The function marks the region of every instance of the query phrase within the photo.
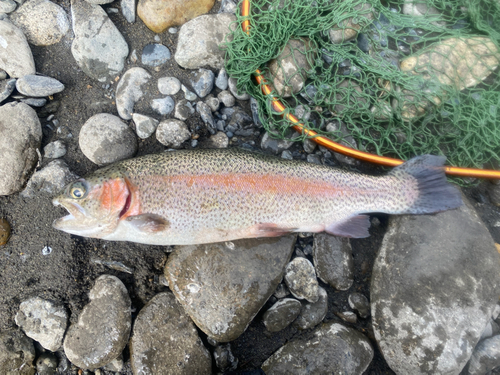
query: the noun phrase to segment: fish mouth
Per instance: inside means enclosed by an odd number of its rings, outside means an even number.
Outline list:
[[[55,220],[52,225],[56,229],[62,230],[64,231],[68,231],[68,226],[70,226],[77,223],[79,219],[83,219],[84,213],[83,209],[79,205],[65,202],[60,202],[57,198],[52,201],[54,206],[59,207],[63,207],[68,211],[68,215],[67,215]]]

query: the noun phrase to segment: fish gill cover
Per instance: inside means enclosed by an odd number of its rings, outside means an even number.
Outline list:
[[[261,69],[271,85],[273,91],[306,126],[336,141],[352,135],[359,150],[406,159],[421,154],[445,155],[451,165],[481,168],[500,159],[500,0],[427,0],[382,2],[374,0],[251,0],[250,27],[248,35],[238,26],[226,45],[226,68],[230,76],[238,80],[238,89],[249,93],[258,101],[260,119],[267,131],[278,138],[290,137],[289,123],[272,110],[271,102],[251,78],[256,69]],[[291,137],[301,141],[307,136],[295,134]],[[246,19],[238,13],[238,23]]]

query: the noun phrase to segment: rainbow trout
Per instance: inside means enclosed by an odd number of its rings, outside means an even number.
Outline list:
[[[448,183],[442,168],[445,158],[428,155],[416,157],[381,177],[368,176],[319,165],[282,159],[235,149],[219,150],[184,150],[144,156],[119,162],[98,170],[85,178],[71,183],[52,203],[66,207],[70,214],[55,221],[53,226],[62,231],[81,236],[158,245],[181,245],[217,242],[244,238],[277,236],[291,232],[327,232],[335,235],[357,238],[368,237],[369,218],[365,213],[378,212],[393,214],[425,214],[456,208],[462,204],[460,192]]]

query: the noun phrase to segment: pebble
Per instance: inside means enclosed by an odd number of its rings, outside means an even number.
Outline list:
[[[200,115],[201,118],[206,125],[211,134],[215,134],[216,131],[215,122],[214,118],[213,118],[211,110],[209,106],[203,102],[199,101],[196,106],[196,110]]]
[[[308,154],[306,159],[307,161],[307,162],[319,165],[322,165],[321,160],[319,156],[314,154]]]
[[[328,284],[337,290],[348,290],[352,285],[354,281],[354,263],[352,255],[352,250],[349,238],[335,236],[324,233],[319,233],[314,235],[313,254],[313,261],[318,278],[323,282]]]
[[[34,107],[38,107],[36,108],[42,107],[46,104],[47,100],[44,98],[29,98],[25,99],[22,99],[20,100],[21,102],[31,106]]]
[[[56,159],[62,157],[66,154],[67,151],[66,146],[62,141],[58,140],[55,141],[48,144],[44,147],[44,157],[50,159]]]
[[[122,14],[126,20],[130,23],[135,23],[136,19],[136,5],[135,0],[120,0],[120,6]]]
[[[170,27],[168,30],[169,33],[172,34],[172,35],[177,33],[178,32],[178,28],[174,27]]]
[[[22,191],[21,196],[28,198],[34,198],[39,196],[42,194],[53,196],[62,191],[66,185],[78,178],[78,177],[70,171],[66,163],[62,160],[54,160],[38,171],[34,173],[28,182],[26,188]]]
[[[2,246],[6,244],[10,238],[11,234],[11,228],[9,222],[4,218],[0,218],[0,246]]]
[[[27,337],[20,329],[9,329],[0,331],[0,374],[15,375],[32,375],[36,372],[33,363],[35,359],[35,349],[32,340]]]
[[[332,43],[337,44],[348,42],[356,37],[360,29],[374,19],[372,5],[368,3],[358,3],[355,7],[354,5],[352,12],[356,12],[358,16],[345,18],[347,12],[341,15],[343,21],[339,25],[335,25],[329,32],[329,36]]]
[[[163,116],[170,114],[174,109],[175,107],[175,103],[172,97],[168,96],[164,98],[159,98],[152,100],[151,104],[151,108],[157,113]]]
[[[16,83],[16,79],[3,79],[0,83],[0,103],[6,99],[11,95],[15,88]]]
[[[225,13],[219,14],[202,15],[191,20],[183,25],[180,29],[175,57],[177,64],[186,69],[197,69],[206,66],[216,69],[220,69],[223,67],[225,54],[224,49],[220,48],[225,41],[226,36],[230,33],[229,25],[235,28],[235,23],[236,19],[235,15]]]
[[[284,150],[281,154],[281,158],[288,160],[293,160],[293,156],[291,152],[288,150]]]
[[[234,357],[234,356],[231,350],[231,343],[221,344],[217,345],[214,349],[213,354],[217,368],[224,373],[230,371],[234,371],[237,367],[238,363],[238,359]]]
[[[136,132],[138,137],[142,139],[146,139],[150,137],[156,130],[158,126],[159,121],[151,117],[136,113],[132,114],[132,118],[136,127]]]
[[[40,355],[36,361],[36,370],[38,375],[53,375],[56,373],[57,365],[57,359],[55,355],[51,353],[46,352],[41,354]]]
[[[271,152],[277,155],[281,153],[286,150],[292,146],[294,142],[286,139],[276,139],[271,137],[267,131],[263,137],[260,144],[261,148],[265,151]],[[291,130],[287,135],[294,134]]]
[[[137,150],[137,142],[135,133],[118,117],[107,113],[101,113],[93,116],[87,120],[80,130],[79,139],[79,145],[84,155],[93,162],[99,165],[103,165],[108,164],[134,156]]]
[[[169,119],[161,122],[158,126],[156,132],[156,137],[159,142],[164,145],[168,147],[175,148],[180,148],[183,142],[187,141],[192,136],[187,126],[183,121],[175,119]]]
[[[226,133],[220,131],[210,137],[204,145],[208,148],[227,148],[229,144],[229,139]]]
[[[350,147],[356,149],[358,148],[357,143],[351,135],[346,126],[343,122],[336,121],[328,123],[326,127],[326,131],[336,133],[340,132],[342,138],[339,143],[344,146]],[[337,160],[342,163],[353,166],[360,165],[358,160],[338,153],[334,153]]]
[[[262,127],[263,125],[260,119],[259,115],[259,111],[258,102],[255,98],[251,97],[250,100],[250,104],[252,116],[254,124],[258,127]]]
[[[6,71],[10,78],[16,78],[28,75],[35,74],[35,65],[32,53],[27,40],[23,32],[17,27],[7,20],[0,20],[0,35],[2,35],[2,43],[0,43],[0,68]]]
[[[340,372],[344,374],[363,374],[373,359],[374,352],[369,340],[362,334],[356,330],[332,321],[321,326],[314,331],[312,337],[308,339],[306,337],[293,340],[284,345],[262,364],[262,369],[267,375],[280,374],[335,374]]]
[[[210,108],[212,112],[216,112],[219,108],[220,106],[220,102],[218,98],[211,96],[209,96],[205,101],[205,102]]]
[[[354,292],[349,295],[348,300],[349,305],[353,310],[357,311],[360,317],[363,318],[368,318],[370,315],[370,304],[367,298],[362,294],[357,292]]]
[[[225,107],[233,107],[235,104],[235,98],[229,91],[225,90],[223,91],[221,91],[217,96],[218,99],[223,103]]]
[[[347,322],[352,324],[356,324],[357,320],[357,316],[354,312],[350,311],[346,311],[342,312],[339,312],[335,314],[340,317],[343,320]]]
[[[254,317],[273,293],[283,276],[285,265],[293,252],[295,237],[290,235],[276,238],[250,239],[194,246],[179,246],[169,256],[165,270],[165,275],[177,299],[197,326],[211,338],[219,342],[226,342],[234,340],[244,332]]]
[[[238,91],[237,86],[237,80],[233,78],[229,78],[228,83],[229,89],[231,93],[236,99],[241,100],[248,100],[250,99],[250,95],[248,93],[244,92],[242,93]]]
[[[54,78],[37,75],[27,75],[20,78],[16,81],[16,88],[20,93],[28,96],[39,97],[44,97],[53,95],[60,92],[64,90],[64,85],[60,82]]]
[[[373,267],[370,293],[373,328],[378,345],[388,364],[396,373],[421,373],[433,369],[433,373],[459,373],[465,365],[496,307],[500,290],[500,280],[490,276],[500,274],[500,266],[491,235],[470,203],[463,197],[464,205],[457,209],[432,215],[390,216],[387,232]],[[436,351],[436,344],[441,349]]]
[[[139,101],[144,95],[143,88],[148,83],[152,76],[144,69],[139,67],[135,67],[126,71],[120,79],[116,89],[116,104],[118,113],[121,118],[125,120],[131,120],[135,103]]]
[[[206,96],[212,91],[214,83],[214,73],[210,70],[201,68],[197,71],[191,73],[190,82],[195,92],[200,98],[204,98]]]
[[[0,195],[9,195],[20,191],[23,187],[38,161],[38,156],[37,152],[41,145],[42,133],[41,125],[35,110],[26,104],[13,102],[0,106],[0,150],[2,150],[2,157],[0,160],[0,169],[2,172],[2,177],[0,180]]]
[[[188,119],[191,115],[195,113],[195,110],[192,105],[188,100],[184,99],[178,101],[175,107],[175,111],[174,116],[177,119],[184,121]]]
[[[175,95],[180,91],[181,87],[181,82],[175,77],[164,77],[159,79],[158,80],[158,89],[162,95]]]
[[[198,98],[196,94],[192,92],[186,87],[185,87],[182,83],[181,88],[185,95],[185,99],[191,101],[193,101],[197,99]]]
[[[117,277],[109,275],[101,275],[96,281],[94,286],[89,293],[89,302],[83,309],[78,318],[78,322],[70,325],[64,340],[64,352],[71,362],[82,369],[94,369],[104,366],[119,356],[127,344],[131,328],[131,302],[127,290],[123,284]]]
[[[19,310],[15,317],[16,324],[25,332],[27,336],[39,342],[42,347],[53,352],[57,351],[61,347],[68,322],[68,315],[64,307],[39,297],[34,297],[22,302],[19,307]]]
[[[11,21],[23,31],[29,43],[38,46],[48,46],[60,42],[70,29],[70,22],[64,9],[53,2],[46,0],[31,0],[23,3],[16,12],[10,16]]]
[[[226,71],[224,67],[220,69],[220,70],[215,81],[215,86],[221,90],[227,90],[228,86],[228,76]]]
[[[313,153],[316,150],[317,144],[314,140],[307,138],[305,140],[304,138],[303,145],[304,151],[309,154]]]
[[[482,375],[487,374],[491,371],[500,366],[500,335],[497,335],[480,341],[476,347],[475,347],[467,367],[467,375]]]
[[[170,50],[165,46],[161,44],[149,44],[145,46],[142,52],[141,62],[145,65],[153,67],[158,67],[163,65],[170,59],[171,55]]]
[[[0,14],[3,13],[10,13],[14,11],[16,9],[17,5],[15,1],[9,0],[1,0],[0,3]]]
[[[310,302],[317,302],[319,298],[319,287],[313,265],[305,258],[298,257],[292,260],[286,267],[284,279],[286,284],[293,296],[299,299],[305,299]]]
[[[296,319],[299,314],[301,310],[302,305],[298,300],[290,298],[281,299],[265,312],[263,316],[263,322],[266,328],[270,332],[277,332],[282,330],[292,323]]]
[[[72,0],[71,5],[73,27],[73,31],[75,35],[71,49],[73,56],[80,67],[88,76],[101,82],[109,81],[113,79],[123,70],[126,59],[129,53],[129,48],[124,38],[105,12],[100,6],[91,4],[84,1]]]
[[[171,293],[159,293],[150,300],[140,311],[134,324],[133,336],[130,342],[131,363],[134,374],[183,374],[187,375],[196,374],[211,374],[212,363],[210,354],[203,344],[193,323]]]
[[[218,13],[228,13],[235,14],[237,9],[237,4],[232,0],[222,0],[221,3],[221,5]]]
[[[294,323],[295,326],[302,330],[312,328],[316,326],[321,323],[326,316],[328,309],[328,295],[325,289],[319,287],[319,298],[317,302],[313,303],[306,302],[302,302],[302,307],[300,312],[297,318]]]

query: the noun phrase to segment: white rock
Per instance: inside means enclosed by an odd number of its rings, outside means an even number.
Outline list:
[[[116,103],[118,114],[122,119],[129,120],[132,118],[132,114],[135,103],[141,99],[144,94],[142,88],[149,80],[152,76],[144,69],[137,66],[126,71],[121,78],[117,86],[116,93]]]
[[[131,116],[136,126],[136,132],[140,139],[145,139],[149,137],[156,131],[159,121],[151,117],[140,114],[135,113]]]
[[[156,137],[159,142],[168,147],[176,148],[180,147],[182,143],[189,139],[191,135],[187,126],[184,122],[176,119],[168,119],[160,123],[156,131]]]
[[[35,74],[35,65],[32,53],[25,36],[22,31],[7,20],[0,20],[0,68],[6,71],[11,78],[16,78],[31,74]]]

